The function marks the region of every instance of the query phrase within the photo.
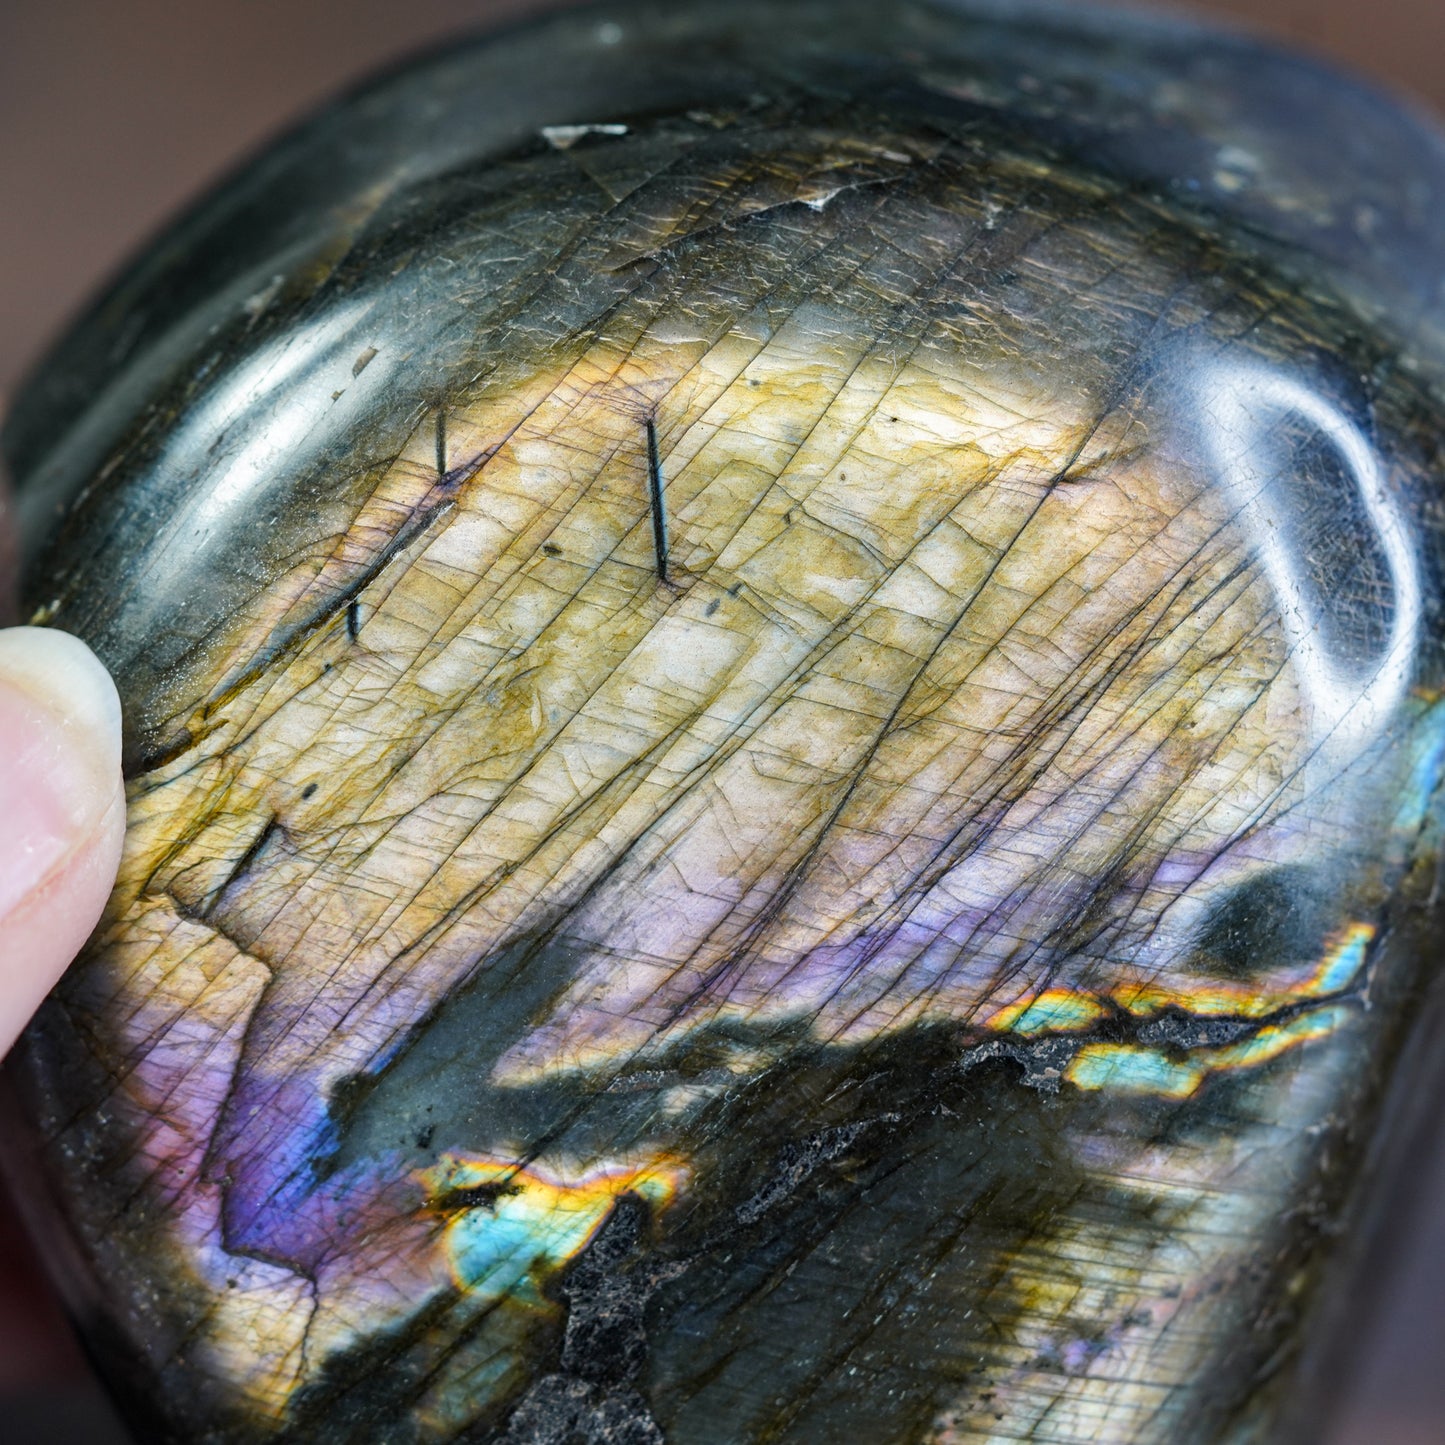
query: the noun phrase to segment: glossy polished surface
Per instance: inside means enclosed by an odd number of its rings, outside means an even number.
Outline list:
[[[1440,523],[1433,142],[1367,97],[1239,45],[1113,21],[1094,31],[966,20],[949,8],[591,13],[405,74],[316,123],[183,227],[67,345],[19,408],[7,440],[32,504],[38,615],[87,635],[117,671],[130,709],[132,842],[108,922],[31,1037],[23,1068],[33,1114],[91,1284],[84,1307],[148,1431],[181,1439],[1206,1440],[1270,1435],[1290,1356],[1420,974],[1435,868]],[[1376,164],[1351,171],[1347,136],[1387,145],[1413,190]]]

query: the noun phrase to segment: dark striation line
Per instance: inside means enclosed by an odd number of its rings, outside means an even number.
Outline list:
[[[446,479],[448,474],[447,461],[447,444],[446,415],[444,411],[439,409],[437,413],[435,427],[435,465],[439,479]]]
[[[346,608],[346,629],[349,640],[354,644],[359,640],[360,621],[360,603],[354,598],[348,601]]]
[[[649,419],[646,424],[649,494],[656,567],[659,580],[665,584],[668,580],[668,528],[665,508],[664,485],[658,448],[655,421]]]
[[[200,906],[189,905],[170,888],[161,890],[163,896],[168,898],[182,916],[205,925],[226,939],[241,952],[251,956],[250,950],[238,936],[232,936],[213,916],[231,890],[246,879],[276,837],[284,831],[278,817],[271,816],[232,867],[223,882],[211,891]]]
[[[292,622],[278,625],[265,644],[253,653],[245,666],[216,686],[202,706],[202,717],[208,718],[279,659],[292,654],[321,627],[328,624],[403,551],[433,525],[451,513],[456,503],[449,497],[416,509],[406,522],[337,593],[325,598],[310,614]],[[193,748],[221,724],[198,730],[194,727],[183,728],[139,755],[129,776],[138,779],[174,760]],[[468,480],[490,457],[489,452],[440,482],[446,485]]]

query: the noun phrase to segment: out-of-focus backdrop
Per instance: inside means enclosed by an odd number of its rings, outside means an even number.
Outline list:
[[[0,410],[26,366],[93,290],[181,204],[272,134],[360,75],[463,30],[493,25],[556,4],[556,0],[234,0],[0,0]],[[1445,1112],[1435,1140],[1423,1141],[1410,1166],[1415,1174],[1389,1210],[1382,1288],[1363,1304],[1343,1366],[1348,1378],[1325,1445],[1438,1445],[1445,1440]],[[0,1441],[13,1445],[116,1445],[123,1439],[53,1312],[0,1201]],[[1432,0],[1199,0],[1193,6],[1348,66],[1445,117],[1445,2]]]

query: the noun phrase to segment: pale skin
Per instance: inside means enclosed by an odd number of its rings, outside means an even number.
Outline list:
[[[116,871],[124,825],[124,805],[119,766],[119,706],[110,680],[87,647],[68,635],[20,627],[0,633],[0,810],[9,821],[0,838],[0,1049],[6,1050],[78,950],[99,917]]]
[[[7,822],[0,830],[0,1055],[6,1053],[32,1013],[77,952],[98,919],[116,873],[124,828],[124,804],[119,763],[121,710],[109,675],[86,646],[67,634],[19,627],[0,629],[0,814]],[[5,1249],[9,1264],[0,1276],[0,1334],[10,1379],[27,1382],[67,1364],[63,1328],[52,1304],[38,1294],[34,1273],[22,1267],[23,1251]],[[6,502],[0,492],[0,555],[6,540]],[[0,1219],[0,1240],[8,1232]]]
[[[0,818],[6,820],[0,830],[0,1059],[94,928],[116,876],[125,824],[125,807],[120,765],[120,703],[112,680],[88,647],[68,634],[34,628],[0,626]],[[15,529],[10,498],[0,475],[0,624],[15,621]]]

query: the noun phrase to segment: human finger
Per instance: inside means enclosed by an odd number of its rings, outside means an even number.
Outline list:
[[[125,814],[120,767],[120,705],[113,682],[92,651],[76,637],[52,629],[19,627],[0,630],[0,1055],[8,1047],[95,926],[111,888],[120,856]]]

